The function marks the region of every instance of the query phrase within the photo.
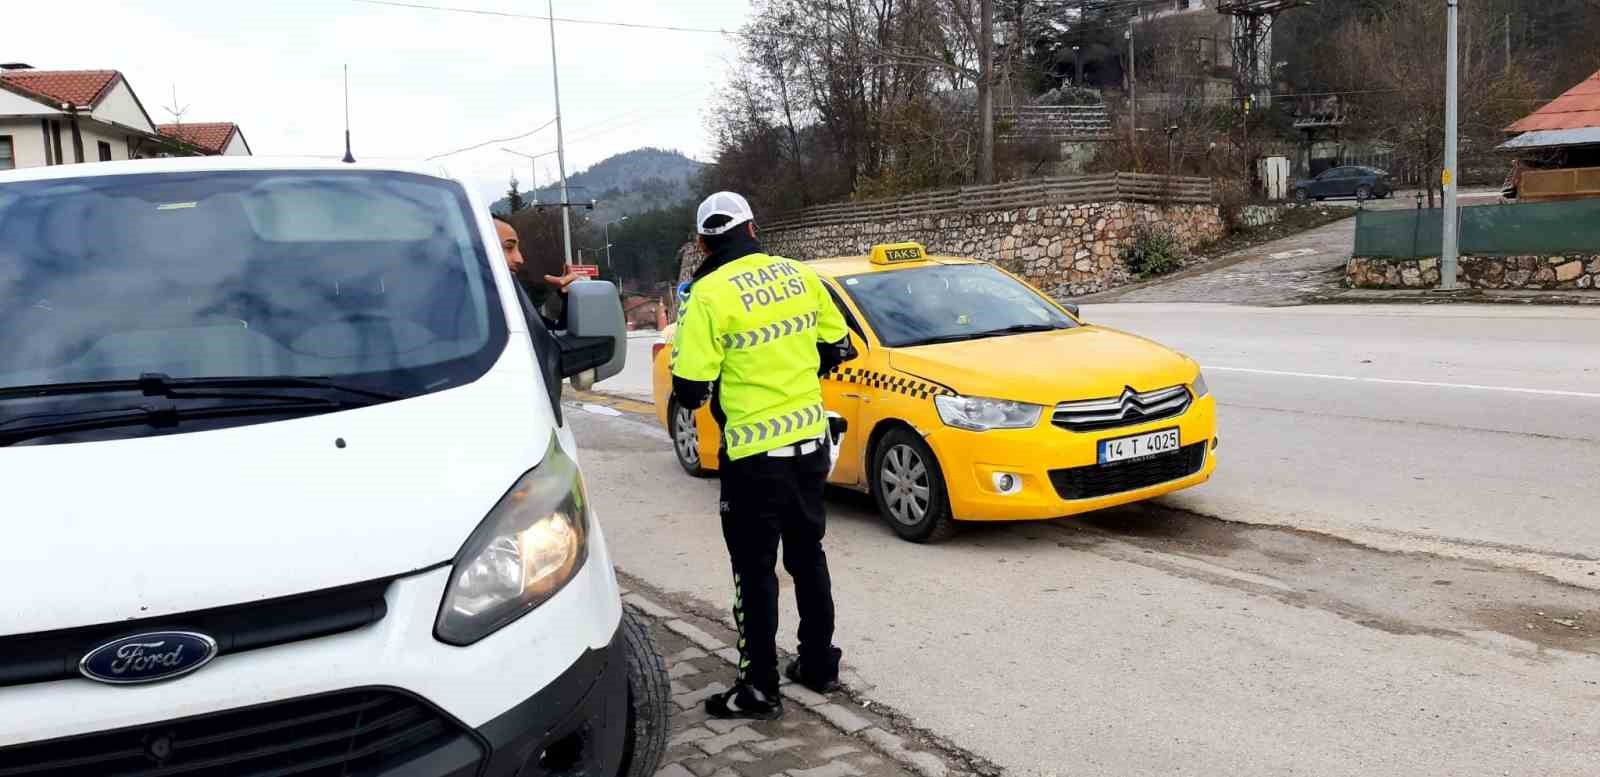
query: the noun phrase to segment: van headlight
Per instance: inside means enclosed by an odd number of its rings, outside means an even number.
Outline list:
[[[475,643],[548,601],[575,577],[587,558],[587,502],[579,468],[553,438],[542,463],[521,477],[488,514],[457,553],[435,628],[435,637],[448,644],[462,646]]]
[[[972,431],[1030,428],[1037,424],[1043,410],[1042,406],[1012,401],[986,398],[942,395],[935,397],[935,405],[941,419],[946,425]]]

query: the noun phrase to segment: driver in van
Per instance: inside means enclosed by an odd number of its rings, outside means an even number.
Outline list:
[[[508,265],[513,275],[520,278],[521,269],[526,263],[520,249],[520,239],[515,229],[506,218],[498,214],[491,214],[494,221],[498,236]],[[543,280],[561,300],[557,317],[552,319],[547,316],[543,305],[535,301],[541,317],[548,328],[553,331],[565,329],[565,295],[568,287],[583,276],[566,268],[567,272],[563,276],[543,275]]]

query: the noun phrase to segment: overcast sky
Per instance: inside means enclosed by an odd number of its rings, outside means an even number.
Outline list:
[[[352,126],[356,156],[421,158],[480,142],[527,133],[554,118],[548,24],[540,21],[378,6],[347,0],[279,0],[244,2],[205,0],[74,0],[69,11],[57,2],[7,2],[0,61],[22,61],[41,69],[120,69],[156,123],[170,122],[174,85],[185,122],[236,121],[257,155],[339,155],[342,150],[341,68],[350,64]],[[711,154],[703,120],[714,89],[723,82],[737,54],[733,39],[722,35],[556,23],[569,175],[612,154],[647,145],[676,149],[703,161]],[[555,17],[736,30],[749,14],[748,0],[554,0]],[[554,126],[532,136],[449,157],[450,168],[473,179],[484,194],[503,192],[513,170],[526,189],[531,163],[499,150],[503,145],[535,155],[556,149]],[[545,15],[545,0],[414,0],[420,4]],[[555,178],[554,154],[537,161],[541,184]]]

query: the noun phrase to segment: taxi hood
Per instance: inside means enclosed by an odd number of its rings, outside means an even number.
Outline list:
[[[888,358],[892,368],[948,387],[963,395],[1005,399],[1051,406],[1063,401],[1115,397],[1129,386],[1140,392],[1192,382],[1199,367],[1184,355],[1141,337],[1098,326],[1081,326],[1076,328],[893,349]]]
[[[524,349],[508,348],[499,365],[471,384],[427,395],[329,414],[224,429],[122,440],[0,448],[0,506],[6,537],[0,544],[0,587],[10,593],[0,604],[0,636],[151,617],[273,598],[404,574],[448,561],[517,478],[540,462],[550,445],[556,422]]]

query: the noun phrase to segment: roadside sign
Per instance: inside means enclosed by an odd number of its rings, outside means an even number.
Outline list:
[[[598,278],[600,271],[599,265],[588,265],[577,264],[568,266],[570,271],[584,276],[590,279]]]

